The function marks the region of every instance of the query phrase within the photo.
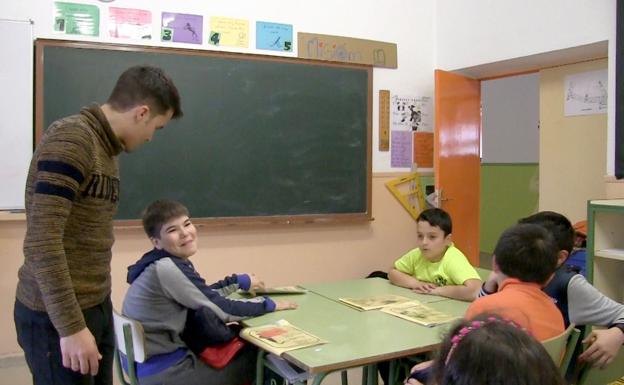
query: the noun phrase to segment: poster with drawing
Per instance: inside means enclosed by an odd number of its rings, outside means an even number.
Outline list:
[[[392,130],[415,131],[432,131],[431,126],[431,118],[430,114],[431,98],[427,97],[407,96],[393,95],[391,104],[392,116]]]
[[[601,70],[584,72],[566,76],[564,82],[564,116],[572,116],[598,114],[602,114],[607,112],[607,83],[608,77],[606,69]]]

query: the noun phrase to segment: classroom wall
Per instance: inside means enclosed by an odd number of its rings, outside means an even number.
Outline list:
[[[566,75],[607,68],[607,59],[553,68],[540,71],[540,127],[539,206],[540,210],[552,210],[564,213],[573,223],[587,218],[587,199],[606,199],[604,172],[606,168],[604,155],[607,147],[607,114],[576,116],[564,116],[564,80]]]
[[[539,174],[539,166],[535,163],[514,164],[507,163],[503,164],[481,164],[481,181],[480,198],[482,203],[480,207],[480,252],[492,254],[501,234],[506,228],[516,223],[519,218],[523,218],[536,212],[538,208]]]
[[[435,4],[436,24],[435,67],[449,71],[548,52],[608,40],[608,79],[615,79],[616,0],[551,0],[547,1],[533,0],[518,1],[510,0],[495,1],[486,0],[459,1],[455,0],[437,0]],[[605,151],[600,154],[606,159],[605,168],[600,175],[614,175],[614,167],[615,97],[610,97],[608,103],[608,127]],[[609,80],[608,95],[615,95],[615,82]],[[551,193],[561,192],[557,189]]]

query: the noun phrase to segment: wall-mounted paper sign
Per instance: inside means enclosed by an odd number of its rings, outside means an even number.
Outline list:
[[[564,82],[565,86],[564,93],[564,115],[568,116],[598,114],[607,113],[607,98],[608,94],[607,89],[607,69],[584,72],[566,76]]]
[[[286,52],[293,52],[293,27],[289,24],[282,24],[260,21],[256,21],[256,48],[259,49]]]
[[[220,46],[247,48],[248,46],[249,24],[248,20],[219,17],[210,17],[210,23],[209,44]]]
[[[397,45],[393,43],[337,36],[298,32],[298,57],[304,58],[354,63],[371,65],[376,67],[397,68]]]
[[[140,39],[149,40],[152,36],[152,21],[151,12],[147,10],[139,9],[109,7],[109,23],[108,28],[110,37],[130,39]]]
[[[54,2],[54,31],[67,34],[74,35],[99,36],[99,24],[100,20],[99,9],[96,5],[92,5],[63,2]]]
[[[202,44],[203,28],[203,16],[199,15],[166,12],[162,12],[161,35],[161,41],[166,42],[177,42],[195,44]]]

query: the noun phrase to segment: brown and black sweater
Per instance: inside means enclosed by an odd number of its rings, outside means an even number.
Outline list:
[[[68,336],[84,328],[85,324],[81,310],[100,304],[111,294],[110,264],[113,241],[112,222],[119,196],[119,174],[117,156],[122,150],[122,145],[113,132],[100,107],[95,104],[81,110],[80,114],[61,119],[53,123],[45,132],[32,157],[26,187],[26,206],[27,230],[23,248],[25,261],[18,274],[17,299],[30,309],[37,311],[46,311],[60,336]]]

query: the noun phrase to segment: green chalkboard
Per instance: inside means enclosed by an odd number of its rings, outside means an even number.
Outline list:
[[[157,133],[152,141],[134,153],[120,155],[121,193],[117,220],[138,219],[144,207],[154,199],[167,198],[179,200],[189,206],[192,216],[228,222],[247,221],[289,222],[352,219],[370,219],[371,185],[371,97],[372,71],[370,67],[286,58],[190,50],[45,40],[37,40],[36,45],[36,125],[39,134],[57,118],[77,113],[81,106],[106,100],[119,74],[128,67],[139,63],[160,66],[172,77],[181,94],[184,117]]]

